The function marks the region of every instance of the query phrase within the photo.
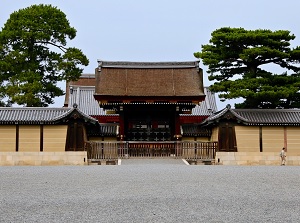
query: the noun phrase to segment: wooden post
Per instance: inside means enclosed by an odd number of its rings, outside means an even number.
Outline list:
[[[176,141],[180,141],[182,136],[181,137],[180,122],[180,114],[179,116],[180,112],[179,112],[180,110],[178,105],[174,108],[176,108],[175,111],[175,124],[174,128],[175,126],[174,133],[174,138]]]
[[[119,120],[120,118],[119,125],[120,125],[119,130],[120,141],[126,140],[125,139],[125,124],[124,109],[122,105],[121,104],[119,111],[120,109],[119,116]]]

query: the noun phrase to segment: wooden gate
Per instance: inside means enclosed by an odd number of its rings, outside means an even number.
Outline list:
[[[235,132],[235,128],[233,124],[231,123],[221,123],[219,127],[219,144],[218,151],[225,152],[237,152],[236,137]]]

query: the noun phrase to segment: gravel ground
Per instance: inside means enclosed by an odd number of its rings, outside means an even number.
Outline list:
[[[163,160],[147,161],[142,165],[139,159],[136,163],[127,159],[121,166],[46,166],[34,167],[28,166],[0,167],[0,222],[140,222],[263,222],[299,222],[300,216],[300,167],[290,166],[198,166],[181,165],[180,160]]]

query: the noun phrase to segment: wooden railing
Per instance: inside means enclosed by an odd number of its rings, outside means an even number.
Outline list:
[[[187,159],[193,159],[198,160],[196,159],[207,160],[211,160],[215,159],[216,151],[218,147],[218,142],[181,142],[181,146],[182,148],[180,151],[182,152],[181,157]]]
[[[141,157],[146,157],[150,158],[157,157],[165,157],[182,158],[192,160],[213,160],[215,157],[216,150],[218,146],[218,142],[205,142],[189,141],[185,141],[151,142],[121,141],[115,142],[93,141],[89,141],[85,143],[85,149],[87,152],[87,156],[89,161],[109,160],[115,160],[120,158]]]

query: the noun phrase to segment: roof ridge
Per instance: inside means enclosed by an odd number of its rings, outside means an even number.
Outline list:
[[[299,108],[282,109],[271,109],[263,108],[265,109],[256,108],[254,109],[232,109],[238,112],[239,111],[245,111],[250,112],[248,111],[253,111],[258,112],[256,111],[263,112],[275,112],[273,111],[280,112],[299,112],[300,110]]]
[[[0,107],[0,110],[66,110],[71,108],[65,107]]]
[[[243,117],[236,112],[232,109],[230,109],[230,112],[236,116],[238,118],[246,122],[249,122],[250,120],[246,118]]]
[[[127,61],[112,61],[98,60],[98,68],[105,67],[116,67],[121,68],[119,67],[130,68],[166,68],[175,67],[173,68],[182,67],[198,67],[199,69],[199,60],[191,61],[180,61],[182,62],[176,61],[156,62],[147,62]]]

